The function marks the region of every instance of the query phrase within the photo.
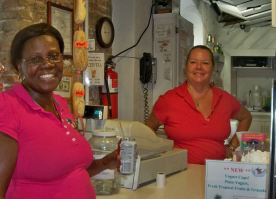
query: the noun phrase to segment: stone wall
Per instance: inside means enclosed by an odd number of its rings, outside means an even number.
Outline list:
[[[47,22],[47,0],[0,0],[0,67],[2,62],[5,69],[2,73],[0,69],[0,82],[2,82],[4,86],[3,90],[7,90],[12,86],[14,82],[18,80],[16,72],[13,68],[10,63],[10,52],[11,43],[15,35],[18,31],[31,24],[43,22]],[[111,0],[87,0],[89,7],[87,11],[88,15],[88,39],[96,39],[95,30],[95,26],[97,21],[100,17],[105,16],[111,17],[112,7]],[[69,60],[64,60],[64,72],[69,72],[74,74],[74,81],[76,81],[77,72],[73,66],[73,62],[70,58]],[[50,2],[64,6],[73,9],[74,7],[74,0],[50,0]],[[111,48],[107,49],[102,49],[98,46],[96,41],[96,52],[101,52],[107,54],[111,54],[112,50]],[[75,23],[74,31],[78,29],[84,27],[78,27]],[[79,81],[82,82],[82,75]]]

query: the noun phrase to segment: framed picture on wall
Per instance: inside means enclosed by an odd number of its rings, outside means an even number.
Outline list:
[[[67,99],[67,101],[71,101],[71,95],[73,84],[73,74],[71,73],[63,73],[63,76],[61,81],[57,88],[55,89],[54,93],[57,94],[58,94]]]
[[[64,58],[67,58],[72,59],[73,57],[73,30],[74,25],[73,18],[74,20],[73,13],[73,9],[68,8],[51,2],[47,2],[47,23],[51,25],[57,29],[61,34],[63,38],[64,42]]]

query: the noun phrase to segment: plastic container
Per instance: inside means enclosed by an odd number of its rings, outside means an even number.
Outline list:
[[[226,139],[224,144],[226,145],[230,143],[228,142],[230,142],[232,138],[235,134],[237,130],[239,122],[237,121],[239,120],[231,119],[230,122],[231,129],[231,133],[227,139]]]
[[[99,129],[97,130],[93,130],[92,133],[92,137],[88,141],[93,150],[94,158],[96,159],[100,159],[117,149],[119,139],[116,138],[117,134],[115,131]],[[91,178],[91,182],[95,190],[97,196],[98,195],[111,195],[116,194],[120,192],[121,184],[121,176],[115,169],[111,170],[105,170],[102,172],[92,177]]]

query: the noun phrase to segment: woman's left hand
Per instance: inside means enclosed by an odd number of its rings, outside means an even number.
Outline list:
[[[107,169],[115,169],[117,168],[117,164],[121,158],[117,151],[117,149],[107,155],[101,159],[94,159],[91,165],[86,169],[89,174],[89,176],[93,176]]]
[[[226,157],[227,158],[232,158],[233,156],[233,149],[232,151],[229,147],[231,146],[229,145],[225,145]]]
[[[118,155],[118,151],[117,149],[107,155],[102,159],[103,163],[104,166],[105,164],[106,169],[116,169],[117,167],[117,165],[119,161],[121,158],[119,154]]]

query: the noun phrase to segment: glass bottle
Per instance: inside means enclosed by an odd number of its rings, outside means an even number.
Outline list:
[[[119,139],[117,139],[116,135],[117,135],[116,131],[115,131],[99,129],[97,130],[93,130],[92,133],[93,136],[88,141],[93,150],[94,159],[101,159],[101,158],[117,149]],[[118,173],[116,169],[110,170],[109,169],[103,171],[95,176],[91,177],[91,182],[95,190],[97,196],[98,195],[111,195],[116,194],[120,192],[121,184],[121,177],[120,173]]]
[[[208,34],[206,45],[213,53],[212,40],[212,35],[210,34]]]
[[[217,41],[216,48],[218,50],[216,50],[219,55],[221,54],[221,46]]]

